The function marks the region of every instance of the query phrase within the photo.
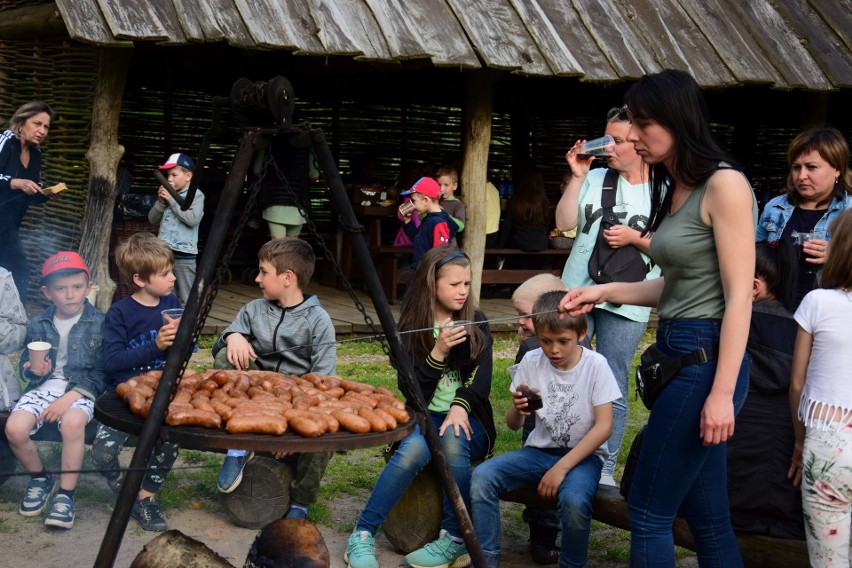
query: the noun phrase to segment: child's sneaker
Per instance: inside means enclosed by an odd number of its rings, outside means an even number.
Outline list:
[[[361,531],[359,532],[353,532],[348,539],[347,544],[347,548],[344,554],[344,558],[347,568],[380,568],[375,555],[374,537],[368,531]]]
[[[159,532],[168,530],[167,524],[160,511],[159,504],[150,497],[138,501],[134,504],[131,512],[131,516],[138,521],[143,530]]]
[[[110,489],[114,495],[118,496],[121,490],[121,487],[124,481],[125,477],[125,473],[118,473],[113,477],[107,479],[107,483]]]
[[[241,456],[226,456],[218,477],[217,484],[219,492],[227,494],[232,492],[238,487],[242,480],[244,467],[250,460],[254,456],[254,452],[248,452]]]
[[[44,510],[54,491],[55,487],[51,476],[45,476],[33,478],[29,481],[26,490],[26,494],[18,512],[23,516],[37,516]]]
[[[405,558],[405,563],[412,568],[465,568],[471,565],[471,560],[467,552],[465,544],[456,542],[445,530],[441,530],[437,540],[427,544],[422,548],[409,554]]]
[[[53,501],[51,512],[46,519],[44,524],[47,526],[69,529],[73,527],[75,516],[75,508],[73,498],[63,494],[58,494]]]

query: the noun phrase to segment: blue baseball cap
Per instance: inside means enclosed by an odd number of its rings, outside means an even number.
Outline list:
[[[159,170],[168,170],[177,166],[181,166],[193,172],[195,169],[194,161],[187,155],[182,153],[173,153],[166,161],[163,165],[159,166]]]

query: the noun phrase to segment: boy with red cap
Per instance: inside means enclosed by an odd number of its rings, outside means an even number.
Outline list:
[[[46,260],[42,268],[41,291],[53,304],[29,321],[25,343],[46,342],[51,346],[45,359],[30,361],[29,349],[24,349],[20,361],[21,376],[28,382],[27,388],[6,422],[5,433],[12,451],[31,476],[19,513],[24,516],[37,516],[42,512],[56,489],[52,476],[46,472],[35,445],[30,437],[46,422],[57,422],[62,438],[61,473],[58,491],[44,525],[67,529],[73,526],[75,513],[73,497],[83,460],[86,424],[93,418],[94,400],[104,392],[106,383],[102,352],[105,316],[88,302],[86,297],[91,288],[89,269],[77,252],[59,252]]]
[[[176,279],[175,292],[183,306],[186,305],[196,274],[196,260],[198,253],[198,240],[199,226],[204,213],[204,194],[197,188],[193,201],[188,209],[184,210],[164,187],[160,186],[158,190],[158,200],[149,212],[148,219],[152,225],[160,225],[158,236],[172,250],[175,260],[173,271]],[[185,199],[188,192],[195,168],[194,162],[188,155],[181,153],[174,153],[158,169],[162,171],[176,192]]]
[[[406,211],[400,210],[404,222],[403,229],[414,245],[413,258],[411,268],[415,267],[421,256],[433,247],[449,245],[456,235],[457,225],[443,209],[440,204],[441,188],[437,181],[429,177],[423,177],[415,183],[409,191],[405,191],[400,195],[411,195],[411,201],[415,209]],[[420,215],[425,215],[421,220],[419,228],[411,221],[414,210]]]

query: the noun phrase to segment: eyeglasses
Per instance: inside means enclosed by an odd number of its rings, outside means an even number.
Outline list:
[[[627,106],[623,105],[622,107],[615,107],[610,109],[607,113],[606,118],[607,122],[620,121],[629,121],[627,110]]]

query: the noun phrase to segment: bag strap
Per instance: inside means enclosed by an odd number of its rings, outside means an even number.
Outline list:
[[[709,349],[701,348],[697,349],[684,356],[678,357],[680,368],[682,368],[702,364],[714,359],[718,356],[719,346],[715,346]]]
[[[612,168],[608,168],[603,181],[601,203],[604,213],[611,213],[615,203],[615,195],[619,176],[619,172]]]

